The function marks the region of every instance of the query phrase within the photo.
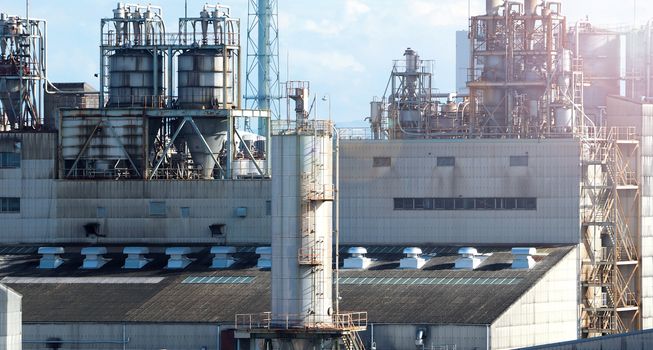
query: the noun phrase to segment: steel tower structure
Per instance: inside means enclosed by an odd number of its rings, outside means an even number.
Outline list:
[[[280,93],[278,15],[278,0],[249,0],[248,9],[247,52],[245,100],[247,107],[270,110],[273,118],[280,119]],[[258,125],[259,131],[265,130],[265,125]]]

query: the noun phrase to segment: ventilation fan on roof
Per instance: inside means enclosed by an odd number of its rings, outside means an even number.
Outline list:
[[[98,269],[105,265],[109,260],[109,259],[104,258],[104,254],[108,253],[106,247],[86,247],[81,250],[81,254],[86,256],[83,262],[82,269]]]
[[[171,247],[166,249],[165,253],[169,256],[167,267],[169,269],[183,269],[187,267],[187,266],[193,261],[186,256],[191,253],[191,249],[188,247]]]
[[[211,248],[211,254],[214,254],[214,256],[211,267],[218,269],[228,268],[232,266],[235,262],[233,255],[236,251],[236,247],[224,246],[215,246]]]
[[[255,251],[259,256],[258,262],[257,263],[257,267],[260,269],[270,269],[272,266],[272,248],[269,246],[265,247],[257,247]]]
[[[38,250],[38,254],[41,254],[42,256],[39,263],[39,269],[55,269],[59,267],[64,262],[60,255],[64,253],[64,247],[40,247]]]
[[[371,259],[364,256],[367,252],[366,248],[362,247],[352,247],[348,249],[348,252],[351,256],[345,259],[343,265],[343,269],[367,269],[371,263]]]
[[[123,268],[128,269],[140,269],[146,265],[150,260],[144,257],[144,255],[149,253],[149,249],[146,247],[125,247],[122,252],[127,255]]]
[[[402,250],[406,257],[400,260],[400,269],[421,269],[425,265],[426,261],[421,255],[423,251],[417,247],[409,247]]]

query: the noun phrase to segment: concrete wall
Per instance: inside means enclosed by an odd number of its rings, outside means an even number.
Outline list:
[[[544,275],[542,279],[503,313],[491,326],[491,339],[492,349],[507,349],[576,339],[578,335],[578,269],[577,252],[575,248],[566,255],[560,262]]]
[[[552,139],[548,140],[463,140],[341,141],[340,203],[341,241],[347,244],[421,244],[426,243],[449,244],[514,244],[579,243],[579,189],[580,175],[578,142],[571,139]],[[411,211],[393,210],[393,199],[404,197],[537,197],[537,210],[467,210],[449,211],[417,210]],[[529,155],[528,167],[510,167],[509,157]],[[435,160],[439,156],[455,156],[455,167],[438,167]],[[391,157],[391,165],[387,167],[373,167],[373,157]]]
[[[270,243],[270,217],[267,203],[270,199],[271,180],[198,181],[124,181],[56,180],[56,167],[57,137],[56,133],[1,133],[0,138],[0,152],[19,152],[21,156],[20,168],[0,169],[0,197],[19,197],[21,202],[20,213],[0,213],[0,224],[3,228],[0,238],[0,244],[32,243],[37,244],[96,242],[96,237],[86,237],[84,225],[91,222],[100,222],[100,233],[107,236],[98,240],[105,243],[221,243],[225,241],[232,244],[247,243]],[[149,207],[151,201],[164,201],[166,207],[165,216],[150,216]],[[213,224],[225,224],[225,236],[212,236],[209,227]],[[247,207],[247,217],[238,217],[235,212],[237,207]],[[182,217],[182,208],[188,208],[189,217]]]
[[[561,343],[557,343],[527,348],[522,350],[608,350],[618,350],[649,349],[653,343],[653,331],[648,330],[639,332],[605,336],[589,339],[585,339]]]
[[[270,241],[269,227],[271,218],[268,214],[266,202],[270,199],[270,180],[238,180],[234,181],[57,181],[57,207],[58,219],[56,242],[65,242],[94,241],[96,237],[86,238],[83,225],[90,222],[100,222],[100,232],[107,237],[99,239],[103,242],[182,243],[215,243],[224,241],[224,237],[212,236],[209,226],[213,224],[225,224],[226,239],[227,243],[266,243]],[[152,201],[165,202],[165,216],[150,216],[149,206]],[[238,217],[235,212],[238,207],[247,207],[247,217]],[[182,218],[181,207],[188,208],[190,216]],[[98,217],[98,208],[104,208],[105,217]]]
[[[0,285],[0,349],[13,350],[21,350],[22,342],[22,295],[3,285]]]
[[[23,350],[44,349],[48,339],[58,338],[63,342],[60,350],[78,350],[115,349],[134,350],[153,349],[181,350],[194,349],[199,350],[205,347],[209,350],[218,348],[218,342],[219,332],[218,325],[202,324],[138,324],[130,323],[122,324],[100,323],[52,324],[25,324],[23,328],[24,333],[23,340]]]
[[[641,281],[641,303],[642,329],[646,329],[653,328],[653,105],[648,105],[642,106],[642,124],[640,148],[641,158],[641,173],[640,182],[641,204],[641,218],[640,259],[641,263],[640,268],[642,278]]]
[[[20,198],[21,213],[0,213],[0,224],[3,229],[0,239],[1,243],[16,243],[24,241],[42,241],[54,237],[56,226],[56,203],[54,199],[55,187],[54,183],[57,136],[53,133],[0,133],[0,152],[16,152],[21,154],[21,168],[0,168],[0,197],[16,197]]]
[[[415,342],[418,329],[425,329],[424,349],[435,349],[478,350],[487,349],[488,333],[488,327],[484,325],[407,325],[385,324],[368,325],[368,330],[360,334],[361,338],[367,349],[370,349],[372,341],[376,342],[376,349],[383,350],[393,349],[396,350],[409,350],[422,349],[416,346]],[[372,338],[372,328],[373,330],[373,340]],[[449,346],[445,349],[443,346]]]

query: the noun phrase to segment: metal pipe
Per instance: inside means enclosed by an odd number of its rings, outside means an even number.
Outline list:
[[[216,346],[216,350],[221,350],[221,326],[219,325],[217,325],[217,333]]]
[[[334,131],[334,158],[335,162],[334,167],[334,204],[335,224],[333,229],[335,238],[335,257],[336,261],[335,266],[335,315],[340,315],[339,304],[340,297],[339,290],[339,133],[334,124],[332,127]]]
[[[648,33],[647,38],[647,48],[646,55],[647,59],[646,76],[646,98],[649,99],[653,97],[651,93],[651,81],[653,78],[651,75],[652,71],[651,72],[652,66],[652,57],[653,53],[651,49],[652,49],[652,39],[653,23],[653,19],[650,19],[647,24],[647,29]]]

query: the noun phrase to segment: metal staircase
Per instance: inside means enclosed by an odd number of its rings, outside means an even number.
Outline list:
[[[346,350],[365,350],[365,347],[360,337],[358,332],[349,332],[345,334],[344,334],[342,338],[342,340]]]
[[[581,152],[583,175],[581,195],[581,212],[583,245],[585,252],[582,269],[583,273],[583,336],[593,336],[626,332],[638,327],[637,322],[639,311],[639,306],[635,283],[639,262],[638,253],[622,203],[623,198],[635,199],[638,195],[638,185],[635,177],[630,169],[632,165],[622,154],[623,145],[634,145],[626,147],[638,147],[633,132],[624,132],[620,129],[592,129],[581,136]],[[632,135],[623,139],[624,135]]]

